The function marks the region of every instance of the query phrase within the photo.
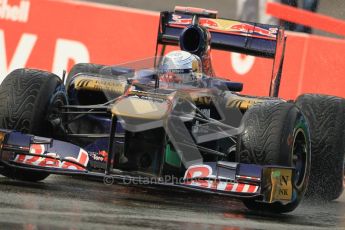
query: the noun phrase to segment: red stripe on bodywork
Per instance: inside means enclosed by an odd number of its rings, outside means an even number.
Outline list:
[[[242,192],[245,185],[246,184],[243,184],[239,183],[236,189],[236,192]]]
[[[233,187],[233,184],[232,183],[228,183],[226,186],[225,191],[231,191]]]
[[[257,188],[257,186],[251,185],[250,184],[248,191],[248,193],[255,193]]]

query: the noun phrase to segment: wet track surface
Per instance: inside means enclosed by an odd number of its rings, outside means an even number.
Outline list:
[[[344,194],[339,200],[329,203],[315,203],[306,201],[292,213],[279,215],[260,213],[247,210],[241,202],[224,197],[185,193],[180,192],[122,185],[105,185],[101,182],[91,181],[62,176],[51,176],[42,183],[31,183],[15,181],[0,176],[0,228],[9,229],[101,229],[107,228],[132,229],[213,229],[300,229],[345,228],[345,198]]]

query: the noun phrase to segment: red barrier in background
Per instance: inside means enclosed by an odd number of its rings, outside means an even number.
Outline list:
[[[337,19],[327,16],[305,10],[300,9],[282,4],[271,2],[267,2],[266,13],[274,16],[275,17],[283,20],[305,25],[313,28],[340,35],[345,36],[345,21]]]
[[[345,41],[343,40],[307,35],[303,38],[303,34],[291,34],[288,39],[286,60],[284,73],[283,84],[282,95],[289,95],[289,97],[305,92],[314,92],[337,95],[345,97],[345,93],[343,89],[345,81],[344,79],[345,65],[344,55],[345,47]],[[266,13],[280,19],[292,22],[339,35],[345,36],[345,21],[319,14],[278,3],[267,2]],[[296,89],[295,83],[298,84]]]
[[[156,33],[158,26],[158,13],[131,10],[121,7],[104,7],[95,4],[88,6],[82,3],[75,2],[44,0],[3,0],[0,6],[0,69],[2,75],[12,69],[24,66],[35,68],[50,70],[61,74],[69,60],[69,66],[75,62],[89,62],[112,64],[154,55]],[[16,14],[27,14],[27,20],[16,20]],[[27,5],[25,9],[22,4]]]
[[[1,80],[11,69],[25,67],[45,69],[61,75],[63,69],[68,69],[74,62],[89,62],[105,64],[115,64],[149,57],[154,55],[158,24],[158,13],[96,4],[89,4],[78,2],[51,0],[42,1],[38,0],[3,0],[0,6],[0,68]],[[345,96],[343,88],[345,84],[345,41],[317,36],[292,33],[288,33],[285,62],[280,96],[286,98],[293,98],[304,92],[315,92]],[[268,95],[271,70],[271,60],[218,51],[212,51],[212,55],[216,72],[220,76],[245,83],[244,93],[256,95]],[[5,1],[9,10],[4,10]]]

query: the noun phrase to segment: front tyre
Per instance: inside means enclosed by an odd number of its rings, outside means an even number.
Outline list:
[[[5,78],[0,86],[0,128],[13,130],[45,137],[52,137],[53,133],[53,128],[50,119],[54,119],[56,115],[56,111],[58,107],[67,103],[67,100],[63,84],[58,76],[48,72],[30,69],[18,69],[13,71]],[[39,181],[44,179],[50,174],[23,169],[7,168],[3,173],[5,176],[21,180],[30,181]]]
[[[262,165],[277,165],[296,168],[293,180],[293,189],[292,200],[289,204],[284,204],[280,202],[266,203],[254,200],[245,200],[244,203],[249,209],[272,212],[281,213],[293,211],[301,201],[306,191],[309,179],[310,167],[310,148],[309,131],[305,117],[301,112],[293,103],[279,102],[267,102],[255,105],[246,112],[243,118],[244,132],[239,136],[237,158],[238,162]]]

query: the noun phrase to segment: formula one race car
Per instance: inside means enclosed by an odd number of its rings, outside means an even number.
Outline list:
[[[71,70],[64,85],[58,76],[45,71],[30,69],[16,69],[5,78],[0,87],[0,140],[1,144],[0,161],[1,173],[7,177],[29,181],[41,181],[51,174],[68,174],[104,178],[105,182],[125,182],[148,183],[193,191],[223,195],[242,199],[247,208],[275,212],[288,212],[294,210],[306,193],[328,200],[336,199],[342,191],[344,136],[344,123],[341,117],[344,113],[345,105],[343,100],[335,97],[315,95],[303,95],[295,101],[285,101],[277,97],[282,70],[285,44],[284,29],[275,26],[216,18],[218,12],[194,8],[176,7],[174,12],[161,12],[156,56],[150,59],[114,66],[105,66],[93,64],[77,64]],[[215,77],[210,56],[211,48],[248,54],[275,59],[269,97],[241,96],[242,84]],[[181,50],[165,55],[167,45],[172,46],[180,45]]]

